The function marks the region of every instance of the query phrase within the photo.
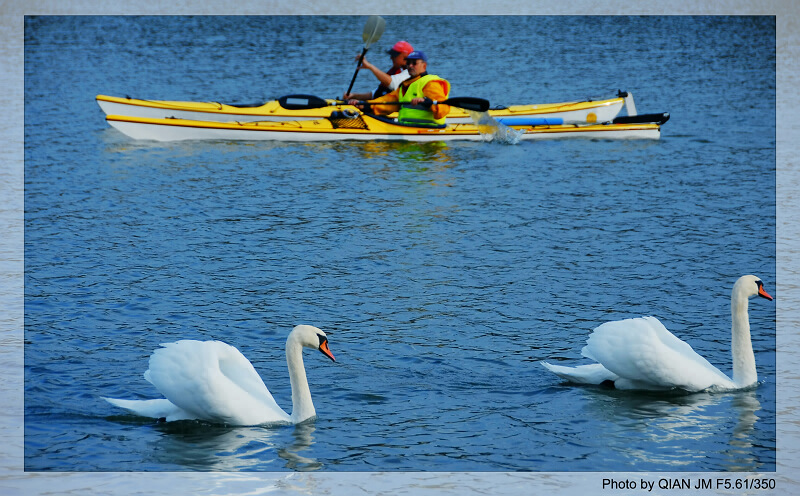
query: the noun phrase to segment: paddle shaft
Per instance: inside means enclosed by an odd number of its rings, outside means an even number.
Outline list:
[[[488,100],[472,97],[453,97],[455,98],[446,99],[442,101],[430,100],[431,105],[442,104],[479,112],[484,112],[489,109],[490,104]],[[391,101],[385,102],[363,101],[358,101],[357,104],[363,105],[368,104],[391,105],[396,105],[400,106],[404,105],[409,106],[413,104],[407,102]]]
[[[362,63],[366,53],[367,53],[367,47],[364,47],[358,61],[358,65],[357,66],[346,93],[344,94],[350,94]]]
[[[278,102],[281,107],[291,110],[305,110],[309,109],[322,108],[333,105],[344,105],[349,104],[345,101],[329,101],[322,98],[311,95],[301,94],[295,95],[287,95],[279,98]],[[490,102],[484,99],[473,97],[455,97],[440,101],[432,101],[432,104],[443,104],[474,111],[480,112],[484,112],[488,110],[490,106]],[[375,103],[393,105],[410,105],[406,102],[388,102],[356,101],[356,104],[366,104]]]

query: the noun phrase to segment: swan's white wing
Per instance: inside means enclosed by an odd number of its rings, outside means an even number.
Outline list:
[[[619,387],[642,388],[669,388],[676,387],[692,391],[698,391],[714,386],[730,387],[733,383],[730,379],[693,350],[689,344],[682,341],[669,332],[656,317],[645,317],[605,323],[594,330],[582,351],[583,355],[598,362],[622,379],[615,384]]]
[[[543,361],[541,364],[553,373],[566,380],[577,383],[598,385],[606,381],[617,381],[618,375],[614,374],[598,363],[572,367],[563,366],[551,364]]]
[[[252,425],[275,422],[289,422],[289,416],[279,407],[250,362],[236,348],[218,341],[199,341],[184,340],[166,344],[152,354],[145,377],[172,403],[199,419],[241,425]]]
[[[164,418],[168,421],[194,419],[195,417],[189,413],[178,407],[166,399],[140,400],[129,400],[109,398],[102,398],[116,406],[129,411],[137,415],[154,418]]]

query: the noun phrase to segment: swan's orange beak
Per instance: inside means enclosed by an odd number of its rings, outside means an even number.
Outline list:
[[[333,355],[329,349],[327,339],[320,344],[319,349],[322,353],[329,357],[332,361],[336,361]]]
[[[759,285],[758,288],[758,295],[765,298],[769,300],[773,300],[773,297],[766,292],[763,287],[763,285]]]

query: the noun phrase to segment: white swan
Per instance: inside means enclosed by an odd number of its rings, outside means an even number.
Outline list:
[[[587,340],[587,344],[582,350],[582,355],[599,363],[574,367],[562,366],[541,362],[548,370],[569,381],[587,384],[599,384],[610,380],[618,389],[649,389],[653,390],[678,388],[693,392],[711,388],[728,390],[749,387],[757,382],[756,365],[751,343],[748,313],[748,298],[757,295],[769,299],[773,299],[764,289],[762,281],[754,275],[746,275],[739,278],[734,285],[731,298],[733,373],[732,380],[694,351],[690,345],[673,335],[654,317],[637,318],[605,323],[596,328]]]
[[[144,374],[145,379],[154,385],[165,398],[150,400],[129,400],[104,398],[112,404],[138,415],[156,418],[164,418],[168,421],[188,419],[195,419],[240,426],[280,423],[298,423],[316,416],[302,358],[302,347],[316,348],[335,362],[324,332],[314,326],[300,325],[291,330],[286,342],[286,354],[292,394],[292,415],[287,414],[280,408],[250,362],[234,347],[219,341],[201,341],[185,340],[164,344],[151,355],[148,369]]]

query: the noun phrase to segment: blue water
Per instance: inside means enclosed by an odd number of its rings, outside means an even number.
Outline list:
[[[253,102],[299,92],[334,98],[346,89],[361,42],[362,19],[335,17],[28,17],[25,26],[25,470],[36,471],[324,470],[339,471],[775,471],[775,302],[751,301],[750,316],[760,384],[755,390],[721,394],[644,394],[564,384],[536,363],[544,359],[577,361],[590,329],[609,320],[652,314],[725,372],[730,372],[730,290],[738,275],[755,272],[775,295],[775,25],[772,17],[386,17],[388,29],[369,55],[377,62],[396,39],[405,38],[429,55],[429,70],[450,79],[454,96],[476,96],[504,105],[611,96],[620,88],[634,93],[640,113],[671,112],[659,142],[567,141],[499,143],[352,143],[134,142],[107,126],[93,96],[100,94],[160,99]],[[291,402],[282,344],[297,323],[310,323],[327,331],[337,364],[307,351],[305,360],[318,420],[297,427],[237,428],[192,422],[160,423],[128,415],[99,397],[158,398],[158,392],[142,378],[150,354],[160,343],[183,339],[221,339],[236,346],[253,362],[280,405],[289,410]],[[362,73],[355,88],[366,91],[375,80]]]

